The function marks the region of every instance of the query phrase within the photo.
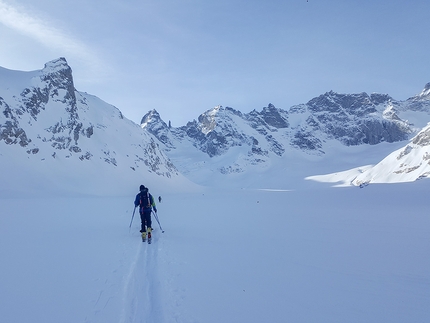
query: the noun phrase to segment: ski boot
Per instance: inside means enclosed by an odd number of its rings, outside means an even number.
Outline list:
[[[150,244],[152,241],[152,228],[149,227],[147,228],[148,234],[147,233],[148,238],[148,243]]]
[[[141,233],[142,241],[145,242],[146,241],[147,233],[145,231],[141,231]]]

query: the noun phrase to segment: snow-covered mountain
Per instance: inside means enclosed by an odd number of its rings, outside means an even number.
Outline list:
[[[315,162],[331,165],[326,171],[338,171],[337,167],[368,165],[352,183],[357,185],[361,183],[411,180],[427,176],[426,150],[422,140],[415,139],[408,143],[430,120],[430,82],[419,94],[404,101],[398,101],[385,94],[341,94],[330,91],[303,104],[291,107],[287,110],[277,108],[271,104],[261,110],[243,113],[230,107],[218,106],[201,114],[198,119],[176,128],[163,121],[156,110],[149,111],[142,119],[140,126],[125,118],[118,109],[94,96],[75,90],[71,68],[63,57],[47,63],[42,70],[27,72],[16,71],[0,68],[0,162],[3,171],[15,172],[15,180],[4,179],[3,192],[29,190],[25,185],[29,178],[41,178],[48,186],[82,191],[82,182],[86,183],[84,192],[104,194],[109,193],[116,194],[130,186],[137,187],[141,182],[166,187],[173,185],[192,186],[192,182],[209,185],[234,181],[237,176],[263,179],[267,182],[284,181],[293,176],[310,177]],[[374,164],[402,146],[402,158],[392,160],[389,167],[375,166],[371,171],[368,163]],[[95,175],[90,181],[84,174],[89,172]],[[416,138],[422,138],[427,131],[423,130]],[[386,174],[391,167],[394,173]],[[349,163],[337,163],[338,159]],[[382,143],[385,148],[377,149]],[[32,191],[40,191],[39,186]],[[408,152],[423,151],[412,154]]]
[[[78,182],[86,182],[85,186],[89,191],[100,190],[99,177],[106,183],[115,183],[115,185],[105,185],[106,189],[117,187],[119,190],[132,183],[136,186],[141,182],[168,182],[172,178],[181,176],[173,164],[159,148],[153,138],[136,124],[125,118],[117,108],[93,96],[75,89],[71,68],[63,57],[47,63],[42,70],[27,72],[14,71],[0,68],[0,160],[3,172],[9,168],[17,172],[16,182],[3,184],[3,189],[21,185],[26,182],[28,176],[39,176],[44,178],[47,183],[61,187],[81,186]],[[95,178],[82,178],[83,169],[91,169]],[[92,187],[93,180],[99,184]]]
[[[294,106],[287,110],[279,109],[271,104],[259,111],[254,110],[249,113],[243,113],[232,108],[219,106],[205,112],[187,125],[176,128],[169,126],[163,121],[157,111],[153,110],[144,115],[141,121],[141,126],[155,136],[166,153],[184,174],[191,174],[211,167],[212,174],[218,172],[224,174],[245,172],[251,169],[271,169],[274,160],[284,161],[287,156],[296,155],[305,158],[313,156],[322,160],[325,155],[333,154],[333,147],[372,146],[382,143],[392,143],[408,140],[430,121],[430,102],[429,98],[430,84],[427,84],[424,90],[418,95],[405,101],[397,101],[385,94],[339,94],[331,91],[317,97],[304,104]]]
[[[370,183],[382,183],[409,182],[430,176],[430,124],[421,131],[404,147],[393,152],[373,167],[368,169],[354,179],[353,184],[356,185],[366,185]]]
[[[310,103],[282,110],[270,105],[261,111],[245,114],[230,108],[218,107],[203,114],[199,119],[179,128],[169,127],[154,110],[145,116],[142,125],[158,138],[122,116],[119,110],[95,97],[75,90],[70,68],[63,58],[47,63],[42,71],[22,72],[0,69],[0,252],[2,263],[0,274],[0,310],[2,322],[79,322],[128,323],[143,322],[277,322],[426,322],[430,316],[428,236],[427,194],[430,184],[428,180],[398,185],[373,185],[364,190],[330,187],[373,182],[395,181],[412,180],[429,172],[430,125],[413,134],[428,121],[429,84],[422,93],[403,102],[395,101],[387,96],[341,95],[329,92]],[[138,184],[149,185],[152,194],[164,196],[153,219],[153,239],[151,245],[141,242],[139,216],[135,216],[134,199]],[[211,187],[200,187],[194,192],[183,190],[195,186],[178,172],[166,154],[197,183],[206,180]],[[230,187],[217,188],[215,178],[222,186],[233,179],[241,189]],[[383,162],[373,167],[367,164],[388,156]],[[102,196],[81,196],[83,192]],[[345,170],[353,164],[361,167]],[[329,186],[318,182],[335,183]]]

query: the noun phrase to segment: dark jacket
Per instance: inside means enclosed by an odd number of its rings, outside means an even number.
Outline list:
[[[147,188],[143,189],[145,190],[140,191],[140,193],[136,195],[135,201],[134,203],[135,207],[140,206],[141,212],[146,211],[150,213],[153,208],[156,213],[157,211],[155,201],[152,195],[149,193]],[[147,200],[147,199],[149,196],[149,206]]]

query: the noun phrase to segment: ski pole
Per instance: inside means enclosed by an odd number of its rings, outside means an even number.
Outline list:
[[[164,232],[164,231],[161,226],[160,222],[158,218],[158,216],[156,212],[152,211],[155,217],[155,218],[159,225],[160,229],[162,232],[163,234]]]
[[[135,206],[133,213],[130,224],[129,228],[131,228],[131,227],[133,220],[136,208]]]

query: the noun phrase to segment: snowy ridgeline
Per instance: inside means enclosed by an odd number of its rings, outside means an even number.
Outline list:
[[[191,122],[188,132],[201,139],[200,144],[184,139],[180,146],[161,146],[169,140],[178,139],[179,129],[158,128],[158,138],[123,117],[119,110],[95,97],[75,90],[69,66],[61,59],[47,64],[42,71],[18,73],[1,69],[0,88],[2,95],[0,172],[0,254],[2,261],[0,272],[0,317],[3,322],[120,322],[125,323],[148,322],[424,322],[430,315],[430,273],[427,194],[429,187],[429,128],[425,128],[410,141],[349,146],[338,141],[314,137],[325,131],[322,122],[332,113],[342,116],[344,102],[349,102],[350,97],[330,92],[293,109],[294,117],[270,106],[261,113],[253,111],[244,120],[238,111],[218,108],[201,116],[202,126]],[[152,245],[142,244],[139,235],[139,216],[135,215],[132,229],[128,228],[133,211],[133,199],[140,184],[146,184],[154,196],[162,195],[164,201],[157,206],[165,234],[161,233],[155,221]],[[397,123],[396,112],[408,114],[403,103],[396,102],[390,109],[391,97],[360,95],[354,96],[371,115],[375,106]],[[300,120],[308,120],[311,112],[315,118],[300,133],[305,143],[324,143],[324,151],[315,154],[303,149],[281,142],[283,126],[301,130]],[[408,102],[414,110],[427,119],[428,90]],[[250,134],[241,131],[250,124],[255,126]],[[221,156],[208,148],[223,148]],[[365,184],[416,181],[404,184]],[[322,105],[334,111],[319,111]],[[362,190],[351,185],[366,185]],[[231,129],[231,136],[221,131]],[[232,119],[239,128],[232,128]],[[230,114],[229,118],[216,119]]]
[[[421,93],[405,101],[397,101],[388,95],[375,93],[341,94],[331,91],[317,97],[304,104],[291,107],[285,111],[270,104],[259,111],[254,110],[249,113],[243,113],[230,107],[218,106],[203,113],[195,120],[176,128],[166,124],[156,110],[152,110],[143,116],[140,126],[157,138],[160,147],[183,174],[198,184],[201,178],[212,183],[217,175],[238,174],[247,173],[255,175],[268,171],[282,176],[285,172],[295,172],[288,163],[295,157],[303,162],[310,160],[327,163],[327,158],[336,158],[346,160],[344,153],[350,156],[356,163],[349,165],[353,168],[366,165],[358,163],[374,150],[371,146],[378,146],[392,143],[391,151],[371,161],[374,165],[398,148],[403,147],[404,151],[396,158],[391,158],[388,166],[389,172],[380,172],[383,168],[387,169],[387,161],[384,161],[384,166],[361,176],[351,183],[355,185],[385,182],[397,182],[412,181],[430,175],[430,165],[427,157],[430,140],[417,140],[416,134],[421,131],[421,136],[427,137],[427,124],[430,120],[430,82]],[[351,157],[351,151],[361,152]],[[414,145],[408,145],[411,138]]]
[[[426,322],[430,315],[430,277],[428,196],[430,181],[426,179],[414,183],[370,185],[364,189],[352,188],[331,188],[321,185],[298,191],[291,183],[281,187],[266,187],[260,190],[226,190],[204,189],[197,193],[163,193],[158,190],[150,190],[154,196],[163,195],[162,203],[157,204],[159,218],[165,233],[160,232],[158,225],[154,220],[153,244],[149,245],[140,241],[138,215],[134,219],[131,231],[128,227],[132,216],[134,193],[125,198],[70,198],[1,199],[0,236],[0,253],[2,260],[0,275],[0,313],[3,322],[97,322],[102,323],[169,322],[259,322],[392,322]]]
[[[0,189],[1,193],[8,194],[19,192],[30,192],[38,195],[40,190],[49,191],[59,190],[101,195],[112,194],[117,195],[132,183],[139,184],[143,180],[150,180],[172,185],[181,180],[182,176],[171,162],[158,148],[153,138],[136,124],[125,118],[117,108],[88,93],[76,91],[71,68],[63,57],[47,63],[42,70],[30,72],[11,71],[0,67],[0,165],[3,171],[0,175],[0,181],[7,184]],[[28,186],[33,182],[40,187],[32,188]],[[170,181],[173,177],[176,181]]]
[[[268,184],[273,185],[290,181],[292,177],[301,179],[317,174],[327,174],[358,168],[364,172],[338,180],[351,185],[365,185],[369,183],[414,181],[430,174],[429,128],[422,129],[430,119],[430,82],[421,93],[405,101],[397,101],[385,94],[341,94],[331,91],[312,99],[306,103],[283,110],[271,104],[261,110],[243,113],[232,108],[219,106],[205,112],[184,127],[174,128],[166,124],[154,109],[143,116],[140,126],[125,118],[119,109],[90,94],[76,90],[71,68],[63,57],[46,63],[42,70],[29,72],[12,71],[0,67],[0,166],[3,170],[0,174],[0,195],[9,197],[23,194],[40,195],[56,192],[60,194],[123,195],[132,187],[136,187],[143,182],[159,189],[181,190],[194,190],[199,185],[211,186],[258,187]],[[322,173],[320,164],[326,165]],[[380,163],[373,168],[367,167]]]

